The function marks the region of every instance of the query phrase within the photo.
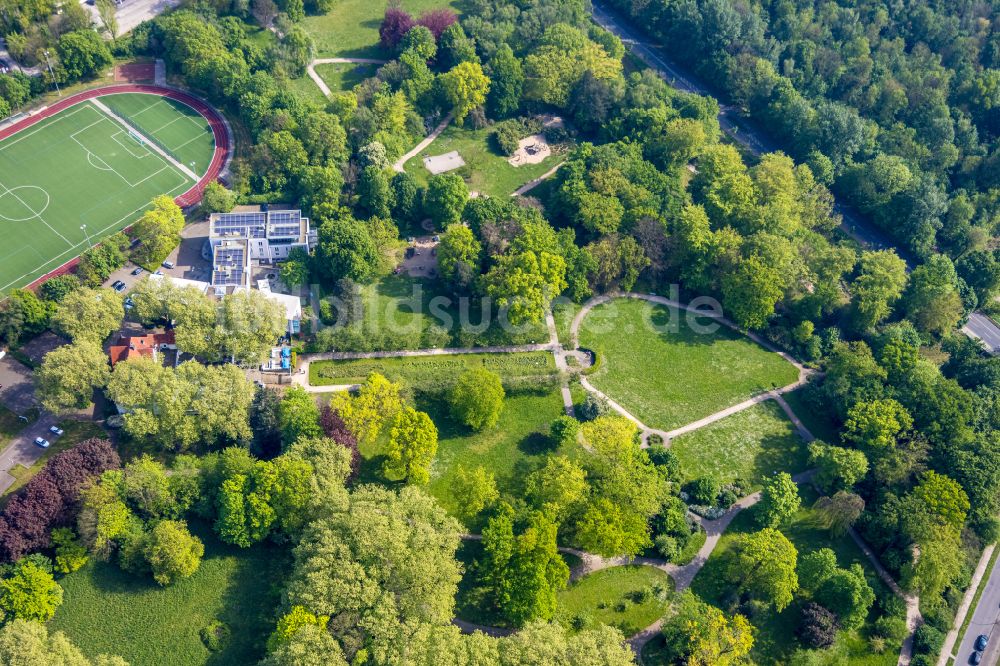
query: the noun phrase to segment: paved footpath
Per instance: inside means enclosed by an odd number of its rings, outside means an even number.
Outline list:
[[[373,64],[384,65],[389,61],[375,59],[361,58],[320,58],[312,61],[307,67],[307,74],[320,89],[326,97],[330,97],[332,93],[331,89],[315,70],[315,65],[326,64],[351,63],[356,64]]]
[[[670,431],[665,431],[648,426],[621,405],[592,385],[587,377],[581,375],[580,382],[585,389],[607,401],[611,408],[637,425],[642,432],[643,445],[647,446],[650,435],[658,435],[666,445],[672,438],[698,429],[749,408],[766,400],[774,399],[791,418],[800,434],[807,431],[781,396],[804,385],[815,372],[806,368],[793,357],[753,332],[740,330],[736,324],[725,318],[661,296],[631,292],[616,291],[593,298],[585,303],[572,322],[570,332],[573,348],[579,348],[579,329],[586,316],[594,307],[618,298],[633,298],[680,309],[708,317],[748,337],[765,348],[781,356],[798,370],[798,379],[789,385],[759,394],[737,404]],[[811,434],[805,441],[813,440]]]

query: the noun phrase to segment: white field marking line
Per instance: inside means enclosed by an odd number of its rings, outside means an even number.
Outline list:
[[[195,136],[181,144],[172,149],[176,151],[180,149],[194,141],[202,137],[199,135]],[[214,137],[213,140],[214,143]]]
[[[169,165],[164,165],[157,171],[149,175],[145,178],[132,185],[133,188],[136,187],[165,170],[169,168]]]
[[[30,271],[24,274],[4,285],[0,286],[0,290],[5,290],[12,285],[38,273],[46,266],[51,264],[82,245],[86,245],[86,241],[84,240],[59,254],[52,257]],[[146,207],[149,204],[144,204],[130,212],[118,220],[97,231],[93,236],[100,236],[110,229],[116,226],[129,217]],[[169,196],[182,187],[188,187],[188,183],[185,182],[177,186],[166,192],[165,195]],[[36,251],[34,252],[41,254],[33,246],[29,246]],[[44,272],[38,276],[44,275]]]
[[[179,121],[183,116],[179,116],[169,121],[161,127],[154,130],[151,129],[149,133],[155,136],[157,133],[174,123]]]
[[[148,142],[150,147],[170,163],[182,173],[188,176],[197,183],[199,181],[199,177],[187,167],[177,161],[164,150],[137,131],[105,105],[96,98],[92,100],[93,104],[110,116],[111,119],[119,123],[127,129],[134,132]]]
[[[73,136],[73,140],[77,142],[80,147],[88,154],[88,161],[92,167],[102,170],[110,171],[114,173],[126,183],[130,187],[135,187],[132,183],[102,158],[91,151],[81,142]],[[106,169],[94,164],[93,161],[95,159],[105,165]]]
[[[131,146],[126,143],[119,141],[118,137],[124,135],[125,131],[120,131],[112,134],[110,138],[120,145],[123,149],[137,159],[144,159],[152,154],[148,150],[142,155],[136,153],[131,150]],[[134,139],[131,143],[135,143]]]
[[[105,162],[95,155],[89,151],[86,151],[87,155],[87,161],[93,168],[104,171],[112,171],[111,167]],[[94,163],[93,159],[97,159],[105,165],[103,167],[99,165]]]
[[[71,246],[73,245],[68,239],[47,223],[41,215],[41,212],[35,210],[25,202],[16,194],[10,189],[0,182],[0,186],[5,190],[3,194],[9,194],[19,201],[26,209],[34,214],[34,218],[36,218],[40,221],[51,231],[61,238]],[[45,193],[51,198],[47,191],[42,188]]]
[[[102,117],[90,124],[83,127],[68,136],[72,139],[82,146],[84,145],[76,139],[76,135],[81,133],[90,128],[102,122],[106,118]]]
[[[49,127],[58,121],[72,116],[89,107],[84,103],[80,103],[77,108],[69,112],[62,111],[57,114],[38,123],[36,129],[26,132],[18,132],[2,142],[0,142],[0,152],[19,142]],[[14,138],[13,142],[9,138]]]
[[[102,158],[92,152],[81,142],[73,136],[72,138],[88,153],[88,160],[92,165],[99,169],[101,168],[95,166],[91,160],[91,157],[98,160],[107,166],[107,170],[113,172],[121,178],[129,187],[134,188],[151,177],[161,172],[172,165],[166,163],[161,169],[154,173],[149,175],[136,183],[130,181]],[[101,119],[111,122],[106,117]]]

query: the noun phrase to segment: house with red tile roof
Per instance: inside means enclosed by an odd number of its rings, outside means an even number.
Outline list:
[[[109,355],[112,366],[123,361],[140,357],[148,357],[158,361],[160,353],[166,350],[177,350],[174,331],[170,330],[162,333],[155,333],[139,336],[121,336],[115,345],[110,346]]]

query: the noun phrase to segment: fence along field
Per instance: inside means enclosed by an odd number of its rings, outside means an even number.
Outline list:
[[[161,124],[150,129],[155,138],[146,134],[143,125],[128,117],[131,108],[114,110],[127,124],[103,111],[91,100],[72,106],[0,141],[0,239],[0,294],[29,283],[86,250],[89,242],[94,242],[131,224],[155,195],[165,194],[175,196],[190,188],[196,181],[157,151],[152,142],[199,175],[204,172],[212,158],[214,140],[203,117],[200,124],[173,104],[156,105],[154,119]],[[154,95],[128,95],[143,99],[149,107],[160,99]],[[122,95],[101,96],[104,103]]]

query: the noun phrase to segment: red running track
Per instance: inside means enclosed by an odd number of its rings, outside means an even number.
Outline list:
[[[216,110],[198,98],[178,90],[155,85],[137,84],[119,84],[88,90],[60,100],[43,110],[0,130],[0,141],[21,131],[70,107],[90,99],[106,95],[120,93],[144,93],[169,98],[180,102],[192,108],[206,119],[214,135],[215,147],[214,154],[207,171],[194,186],[187,191],[175,197],[175,203],[183,208],[200,202],[205,187],[217,178],[227,163],[232,149],[225,120]],[[75,267],[79,260],[75,258],[31,283],[27,288],[33,288],[50,278],[67,273]]]
[[[42,111],[0,130],[0,141],[14,134],[81,102],[106,95],[120,93],[145,93],[173,99],[191,107],[206,119],[212,130],[215,142],[214,154],[207,171],[193,187],[175,198],[175,202],[183,208],[198,203],[207,184],[217,179],[229,158],[231,149],[229,136],[224,119],[217,111],[196,97],[175,89],[152,85],[136,84],[121,84],[92,89],[79,93],[58,101]]]

